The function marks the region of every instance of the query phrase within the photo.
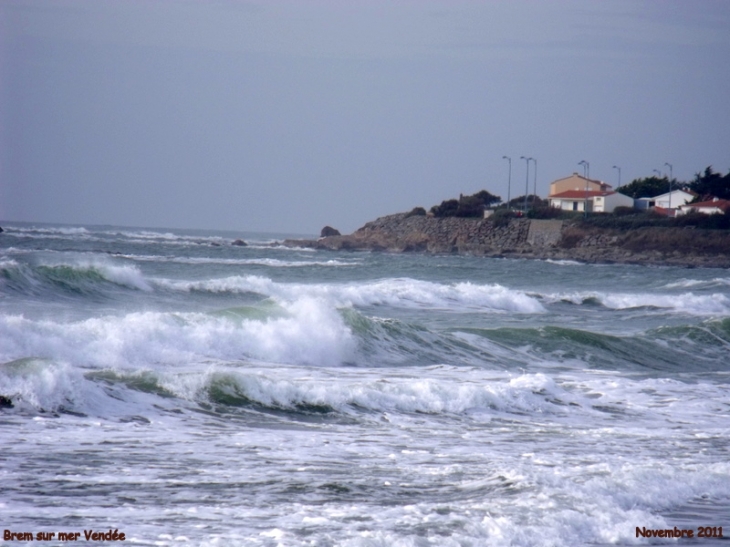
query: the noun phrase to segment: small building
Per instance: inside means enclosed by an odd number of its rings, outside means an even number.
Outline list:
[[[613,190],[611,185],[601,181],[587,178],[582,176],[574,172],[571,176],[556,180],[550,184],[550,192],[548,198],[570,191],[587,191],[608,192]]]
[[[678,189],[653,197],[645,197],[634,200],[634,205],[637,209],[644,210],[650,209],[655,207],[659,207],[665,209],[670,209],[670,203],[672,208],[676,208],[688,203],[695,198],[696,194],[685,190]]]
[[[621,206],[633,207],[634,201],[632,198],[613,191],[600,191],[568,190],[548,197],[551,206],[567,211],[612,212],[616,207]]]
[[[598,195],[593,198],[593,212],[602,212],[611,213],[618,207],[634,207],[634,199],[618,192],[608,192],[602,195]]]
[[[681,205],[678,210],[677,214],[686,214],[692,211],[705,214],[720,214],[724,213],[730,209],[730,200],[726,200],[715,198],[712,200],[703,202]]]

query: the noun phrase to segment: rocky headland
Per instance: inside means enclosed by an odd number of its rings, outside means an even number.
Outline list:
[[[583,224],[579,221],[545,220],[518,218],[496,220],[490,219],[450,217],[442,218],[404,213],[400,213],[379,218],[366,224],[351,234],[322,237],[316,240],[286,240],[283,245],[329,250],[374,251],[397,253],[414,252],[437,254],[466,254],[475,256],[571,260],[592,263],[616,263],[730,268],[730,231],[693,228],[645,227],[630,229],[600,228]]]

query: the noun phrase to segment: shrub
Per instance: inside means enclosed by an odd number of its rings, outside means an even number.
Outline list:
[[[494,203],[500,202],[501,198],[492,194],[485,190],[482,190],[470,196],[460,196],[458,200],[454,199],[446,200],[442,201],[440,205],[434,206],[429,210],[435,217],[450,217],[454,216],[461,217],[482,217],[484,209]]]
[[[497,209],[492,216],[488,219],[496,226],[504,226],[508,225],[511,219],[516,217],[515,213],[506,209]]]
[[[431,211],[435,217],[446,217],[455,216],[457,209],[458,211],[459,202],[455,199],[441,201],[440,205],[431,207]]]
[[[617,217],[623,217],[631,215],[639,214],[639,211],[633,207],[629,206],[618,206],[613,210],[613,215]]]
[[[455,216],[460,217],[482,217],[483,215],[485,205],[482,200],[475,196],[468,196],[460,199],[458,207],[455,213]]]
[[[528,211],[527,216],[528,218],[541,219],[553,219],[561,217],[563,213],[560,208],[554,207],[548,205],[543,202]]]
[[[406,214],[406,218],[408,218],[414,216],[426,216],[427,212],[426,211],[423,207],[414,207],[411,211]]]

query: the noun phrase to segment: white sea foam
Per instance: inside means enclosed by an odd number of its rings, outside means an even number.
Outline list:
[[[139,366],[215,360],[239,360],[251,358],[277,363],[302,363],[322,365],[332,365],[344,362],[353,357],[354,345],[352,335],[336,310],[311,299],[303,298],[286,307],[288,315],[262,321],[244,320],[239,323],[227,318],[198,313],[175,314],[154,312],[132,313],[121,317],[107,316],[75,322],[35,321],[18,316],[0,316],[0,338],[4,342],[0,354],[0,362],[34,356],[96,368]]]
[[[4,257],[0,258],[0,269],[15,269],[19,267],[19,263],[15,260],[10,258],[9,258]]]
[[[722,316],[730,314],[730,298],[721,293],[702,295],[691,293],[674,294],[668,293],[659,294],[645,293],[632,294],[628,293],[582,292],[575,293],[544,294],[545,299],[552,302],[561,301],[568,301],[578,304],[590,299],[596,300],[606,307],[617,310],[644,307],[654,307],[694,315]]]
[[[722,288],[730,286],[730,278],[714,278],[710,280],[688,279],[684,279],[666,284],[664,288],[690,288],[694,287],[701,288]]]
[[[132,288],[138,289],[144,291],[152,291],[152,287],[147,281],[139,269],[134,266],[128,265],[93,264],[88,267],[98,272],[105,278],[114,283]]]
[[[24,227],[12,226],[7,226],[5,229],[9,235],[15,232],[22,234],[51,234],[74,235],[85,235],[90,233],[89,230],[83,227]]]
[[[391,379],[386,381],[379,377],[371,379],[322,377],[310,372],[303,376],[273,376],[265,371],[256,373],[233,371],[211,370],[202,375],[167,376],[160,380],[168,390],[183,398],[194,400],[205,400],[205,394],[212,385],[224,386],[230,393],[268,407],[293,409],[301,405],[312,406],[326,406],[338,411],[349,413],[356,409],[378,412],[388,412],[434,414],[463,414],[469,412],[487,411],[526,414],[561,414],[565,412],[565,405],[576,398],[554,384],[552,380],[541,374],[520,376],[516,378],[474,383],[412,378]],[[558,405],[553,401],[564,397],[564,402]]]
[[[571,260],[563,259],[546,259],[545,262],[557,265],[566,266],[582,266],[583,264],[579,262]]]
[[[152,291],[152,288],[137,266],[126,264],[115,264],[101,258],[89,258],[75,261],[70,261],[61,259],[52,261],[48,260],[40,261],[38,265],[52,268],[61,267],[69,267],[80,272],[89,271],[94,272],[110,282],[127,287],[144,291]]]
[[[315,298],[323,298],[339,306],[360,306],[387,305],[397,307],[415,307],[448,309],[452,308],[521,313],[541,313],[546,310],[538,300],[518,290],[513,290],[497,284],[484,285],[469,283],[444,284],[405,278],[388,279],[363,283],[331,284],[312,284],[278,283],[262,276],[234,276],[197,282],[187,281],[158,281],[162,285],[172,289],[190,291],[232,292],[236,293],[253,292],[264,294],[283,301],[294,301],[303,295]]]
[[[317,261],[315,260],[285,260],[270,258],[227,258],[205,257],[172,257],[156,255],[121,255],[121,257],[137,261],[150,262],[168,262],[184,264],[211,264],[234,265],[257,265],[273,267],[343,266],[356,266],[361,262],[357,260],[347,261],[334,259]]]

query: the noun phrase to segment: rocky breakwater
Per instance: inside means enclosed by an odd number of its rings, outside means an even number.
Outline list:
[[[399,253],[406,252],[422,252],[436,254],[466,254],[478,256],[572,260],[593,263],[618,263],[716,267],[730,268],[730,232],[726,230],[713,230],[648,227],[626,230],[600,228],[556,220],[514,219],[439,218],[401,213],[379,218],[366,224],[352,234],[323,237],[317,240],[286,240],[283,245],[329,250],[375,251]]]
[[[450,253],[469,254],[484,256],[519,254],[528,250],[527,241],[531,222],[527,219],[515,219],[499,224],[487,219],[461,218],[452,217],[439,218],[401,213],[379,218],[366,224],[350,235],[324,237],[317,240],[285,240],[284,245],[334,250],[362,250],[392,252],[422,252],[438,254]]]

